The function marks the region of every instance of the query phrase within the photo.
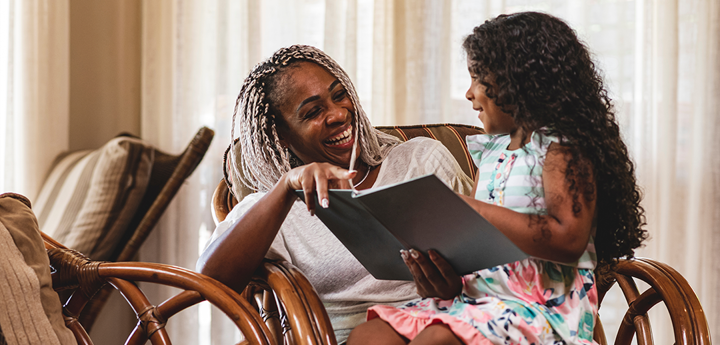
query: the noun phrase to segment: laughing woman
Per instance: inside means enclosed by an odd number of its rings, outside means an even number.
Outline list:
[[[278,50],[272,57],[255,67],[244,83],[237,101],[233,122],[238,122],[241,157],[234,157],[235,168],[242,172],[234,183],[242,183],[257,191],[245,197],[217,227],[208,246],[198,261],[198,271],[219,280],[240,293],[264,258],[286,260],[302,270],[317,291],[328,312],[339,342],[343,342],[351,329],[364,321],[367,308],[376,304],[398,305],[417,297],[414,282],[376,280],[313,214],[315,205],[306,205],[295,195],[294,190],[316,191],[321,201],[320,207],[327,206],[327,188],[350,188],[350,180],[357,190],[390,184],[433,173],[456,192],[469,194],[473,183],[463,172],[451,154],[440,142],[426,138],[416,138],[403,143],[374,129],[361,107],[354,88],[345,72],[324,52],[309,46],[292,46]],[[353,146],[357,140],[357,161],[351,173],[349,168]]]

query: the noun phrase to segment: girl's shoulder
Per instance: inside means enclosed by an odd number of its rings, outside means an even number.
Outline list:
[[[540,157],[545,157],[549,148],[551,144],[560,142],[557,136],[549,134],[549,130],[545,127],[531,133],[530,141],[526,144],[525,148],[528,152]]]
[[[480,134],[466,136],[466,142],[468,150],[473,157],[478,156],[478,159],[484,153],[492,151],[500,151],[505,149],[510,142],[510,136],[507,134],[500,135]]]
[[[466,139],[468,150],[476,166],[479,166],[481,160],[486,157],[498,155],[504,151],[508,151],[507,148],[510,143],[511,139],[509,134],[498,135],[482,134],[467,136]],[[548,128],[541,128],[531,134],[529,142],[518,152],[521,156],[530,155],[541,157],[545,157],[550,144],[559,142],[558,137],[550,134]]]

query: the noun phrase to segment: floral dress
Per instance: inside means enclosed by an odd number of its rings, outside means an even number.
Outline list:
[[[556,263],[532,257],[524,260],[474,272],[463,277],[464,286],[461,294],[452,300],[429,298],[414,300],[400,307],[376,306],[368,310],[368,320],[379,316],[401,334],[410,340],[429,325],[440,323],[447,325],[465,344],[593,344],[593,328],[597,313],[598,298],[593,270],[597,262],[592,237],[579,261],[571,263]],[[478,168],[479,175],[476,199],[503,206],[522,213],[547,214],[542,183],[542,171],[547,148],[555,139],[535,131],[527,145],[517,150],[507,150],[510,140],[509,135],[476,135],[467,137],[468,147]]]

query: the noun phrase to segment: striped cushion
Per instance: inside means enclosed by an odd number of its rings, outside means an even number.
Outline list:
[[[474,181],[477,167],[473,163],[472,158],[469,154],[465,140],[465,136],[485,133],[483,129],[475,126],[455,124],[428,124],[426,125],[386,126],[379,126],[375,128],[385,133],[393,135],[404,141],[420,136],[429,137],[437,140],[443,143],[453,155],[467,176],[471,177]]]
[[[40,192],[34,208],[41,230],[68,247],[75,249],[95,260],[106,260],[113,252],[115,245],[122,236],[131,220],[147,188],[154,156],[154,150],[139,139],[128,137],[116,137],[97,150],[73,152],[58,158],[54,164]]]

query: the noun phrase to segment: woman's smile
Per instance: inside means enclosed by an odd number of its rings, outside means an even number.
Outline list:
[[[354,137],[353,135],[352,126],[349,126],[339,134],[325,141],[326,145],[336,148],[340,147],[344,148],[346,146],[352,146]]]

